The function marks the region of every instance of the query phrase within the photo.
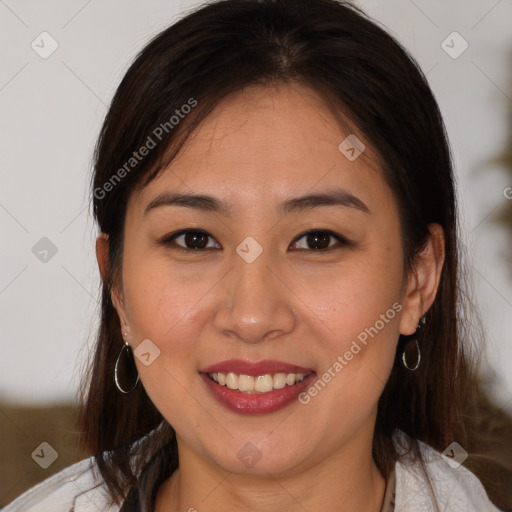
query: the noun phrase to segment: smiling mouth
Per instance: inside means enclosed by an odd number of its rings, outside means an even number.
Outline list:
[[[271,374],[267,374],[255,376],[230,372],[211,372],[207,374],[209,378],[218,384],[234,391],[238,391],[242,393],[251,394],[262,394],[267,393],[297,384],[303,381],[311,372],[305,373],[286,373],[280,372]]]

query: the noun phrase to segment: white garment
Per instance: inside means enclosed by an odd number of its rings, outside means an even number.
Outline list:
[[[4,512],[119,512],[119,506],[108,506],[109,498],[93,459],[90,458],[75,464],[54,475],[26,492],[1,511]],[[462,466],[453,469],[439,453],[423,443],[419,443],[421,448],[440,510],[444,512],[500,512],[490,501],[482,485],[475,475]],[[433,502],[428,484],[418,462],[411,459],[408,455],[404,455],[395,465],[396,485],[395,512],[425,512],[434,510]]]

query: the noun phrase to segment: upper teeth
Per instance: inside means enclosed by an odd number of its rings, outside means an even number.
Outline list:
[[[307,373],[281,373],[260,375],[256,377],[243,374],[238,374],[231,372],[227,373],[217,372],[208,374],[214,381],[233,390],[237,390],[248,393],[254,392],[265,393],[272,391],[274,389],[281,389],[288,385],[292,385],[300,382],[306,377]]]

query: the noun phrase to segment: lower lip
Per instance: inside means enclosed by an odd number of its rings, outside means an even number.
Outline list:
[[[270,413],[282,409],[294,401],[303,390],[307,388],[315,377],[315,373],[313,371],[299,383],[266,393],[244,393],[230,389],[213,381],[206,373],[200,373],[200,374],[213,396],[223,405],[232,411],[242,414],[261,414]]]

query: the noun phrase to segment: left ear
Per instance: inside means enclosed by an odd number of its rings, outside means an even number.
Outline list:
[[[434,223],[428,225],[429,234],[427,244],[417,256],[415,261],[413,270],[408,277],[405,295],[402,302],[403,307],[403,311],[400,322],[400,333],[403,335],[409,335],[414,334],[421,318],[428,310],[434,301],[438,288],[445,257],[445,242],[444,231],[441,225]]]

